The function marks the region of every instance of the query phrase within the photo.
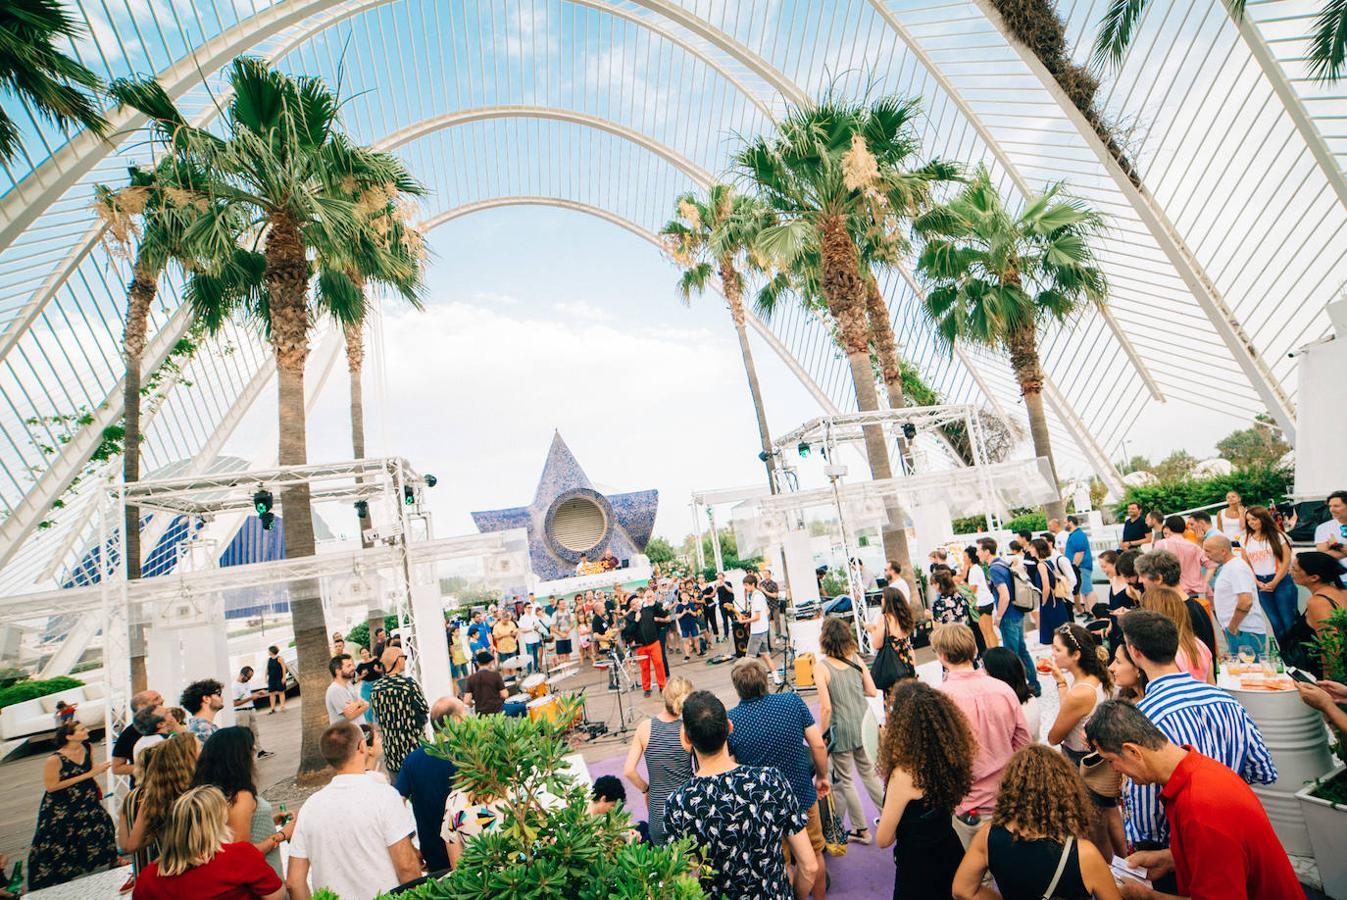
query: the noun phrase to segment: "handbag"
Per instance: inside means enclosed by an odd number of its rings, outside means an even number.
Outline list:
[[[1121,775],[1105,760],[1097,753],[1089,753],[1080,761],[1080,773],[1083,781],[1090,792],[1104,799],[1115,799],[1121,795]]]
[[[824,838],[826,852],[831,856],[837,857],[847,854],[849,835],[845,828],[841,817],[837,813],[832,793],[818,799],[818,808],[821,828]]]
[[[902,660],[891,643],[887,617],[885,617],[884,639],[871,665],[871,674],[876,687],[881,691],[885,691],[901,679],[913,677],[915,673],[912,667]]]

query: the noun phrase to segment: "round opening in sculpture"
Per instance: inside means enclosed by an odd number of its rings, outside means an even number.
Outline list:
[[[552,517],[552,533],[556,542],[566,549],[576,553],[590,550],[598,544],[606,533],[607,519],[605,512],[597,503],[586,497],[571,497],[557,506]]]

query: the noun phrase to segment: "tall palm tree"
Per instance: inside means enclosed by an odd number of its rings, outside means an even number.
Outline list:
[[[928,199],[932,182],[950,173],[944,162],[907,169],[920,145],[912,124],[918,112],[917,101],[885,98],[868,105],[828,97],[816,105],[791,110],[773,136],[754,139],[737,155],[737,165],[755,184],[780,223],[762,230],[758,243],[763,253],[784,266],[813,247],[819,252],[818,287],[832,317],[851,369],[859,411],[878,410],[879,404],[869,352],[870,330],[866,310],[866,286],[856,228],[857,222],[865,222],[864,238],[879,244],[901,241],[902,221]],[[882,427],[864,428],[866,450],[872,477],[880,481],[893,475]],[[910,578],[911,566],[905,531],[897,526],[892,509],[883,536],[886,555],[901,564]]]
[[[278,373],[279,463],[284,466],[307,463],[304,375],[312,316],[309,287],[315,257],[340,265],[372,245],[360,238],[366,226],[349,194],[362,186],[386,184],[399,193],[421,188],[383,155],[354,145],[339,132],[339,100],[318,78],[293,78],[270,68],[262,59],[238,57],[228,70],[232,96],[226,111],[222,138],[190,126],[156,81],[142,78],[113,85],[117,98],[146,114],[171,145],[211,173],[215,212],[195,234],[216,257],[231,255],[231,264],[193,279],[192,300],[208,325],[217,326],[239,309],[260,325],[272,345]],[[324,768],[317,741],[327,723],[320,697],[327,683],[328,635],[318,592],[300,590],[290,601],[304,703],[300,775],[313,775]],[[312,556],[315,548],[309,486],[290,485],[281,490],[286,558]],[[237,213],[255,230],[251,247],[240,247],[224,220]],[[354,290],[323,290],[324,303],[358,303]],[[345,321],[356,317],[349,308],[336,314]]]
[[[1030,197],[1017,215],[1008,211],[986,168],[981,165],[965,189],[950,201],[915,219],[914,230],[926,240],[917,269],[930,285],[924,306],[940,339],[951,347],[959,340],[1006,350],[1023,395],[1036,455],[1047,459],[1056,485],[1056,472],[1042,399],[1044,376],[1037,346],[1039,327],[1050,322],[1064,322],[1105,301],[1107,285],[1091,244],[1103,227],[1101,215],[1067,195],[1063,183],[1052,184],[1041,194]],[[1066,512],[1061,497],[1047,505],[1047,516],[1061,518]]]
[[[1323,0],[1323,5],[1315,20],[1305,61],[1313,78],[1324,83],[1337,82],[1347,70],[1347,0]],[[1095,61],[1106,65],[1117,66],[1134,36],[1136,27],[1150,0],[1110,0],[1103,16],[1094,49]],[[1241,20],[1245,13],[1246,0],[1224,0],[1233,19]]]
[[[128,484],[140,480],[140,423],[143,359],[150,311],[157,292],[159,278],[171,262],[187,268],[198,264],[200,254],[190,241],[191,227],[208,209],[205,172],[170,154],[152,168],[131,165],[127,185],[117,189],[102,185],[95,186],[94,210],[107,227],[106,237],[112,253],[131,260],[132,278],[129,287],[123,339],[123,353],[125,362],[124,399],[123,481]],[[122,526],[125,574],[129,581],[141,577],[140,507],[130,503],[125,506]],[[133,690],[143,690],[145,683],[143,640],[136,636],[131,662]]]
[[[682,271],[678,287],[684,302],[689,303],[693,293],[703,294],[715,276],[728,306],[737,335],[760,436],[761,451],[772,493],[776,493],[775,459],[759,381],[748,338],[743,293],[745,282],[742,269],[751,263],[751,245],[758,232],[770,222],[770,213],[751,196],[736,192],[730,185],[718,183],[711,186],[703,197],[690,192],[677,198],[677,215],[665,225],[660,232],[665,248]]]
[[[63,128],[77,124],[100,136],[106,132],[107,124],[92,93],[101,87],[101,82],[92,71],[56,48],[58,44],[77,39],[82,31],[74,18],[68,15],[58,0],[5,0],[0,6],[0,87],[21,97],[40,115]],[[9,162],[19,150],[19,128],[6,109],[0,108],[0,162]]]

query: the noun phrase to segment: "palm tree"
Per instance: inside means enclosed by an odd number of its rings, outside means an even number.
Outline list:
[[[38,114],[63,128],[77,124],[102,137],[108,126],[91,92],[101,88],[101,82],[93,72],[56,48],[56,44],[77,39],[82,31],[75,20],[66,13],[58,0],[5,0],[0,6],[0,87],[26,100]],[[6,109],[0,108],[0,162],[9,163],[19,150],[20,129]]]
[[[293,78],[270,68],[262,59],[238,57],[228,70],[232,96],[226,112],[222,139],[190,126],[152,78],[114,83],[115,96],[148,116],[157,131],[178,150],[210,172],[214,213],[195,234],[213,258],[231,257],[230,264],[195,277],[189,293],[202,319],[213,328],[240,309],[260,326],[272,344],[278,375],[279,464],[286,466],[307,463],[304,371],[309,352],[311,256],[341,267],[374,244],[362,239],[366,224],[349,194],[372,185],[389,185],[395,195],[421,188],[387,156],[356,146],[339,133],[339,100],[318,78]],[[303,733],[299,772],[306,777],[324,769],[317,741],[327,723],[321,698],[327,682],[328,642],[321,600],[316,591],[300,591],[290,601],[304,704]],[[288,485],[281,491],[286,558],[312,556],[315,542],[308,484]],[[326,305],[347,304],[349,308],[331,311],[344,321],[355,319],[356,292],[335,287],[320,293]],[[254,231],[251,247],[240,247],[225,221],[231,214],[244,219]]]
[[[1347,65],[1347,0],[1323,0],[1323,6],[1315,20],[1305,61],[1313,78],[1324,83],[1332,83],[1341,78]],[[1150,0],[1111,0],[1103,16],[1094,49],[1095,62],[1116,67],[1134,37],[1135,29]],[[1244,16],[1246,0],[1225,0],[1231,16],[1238,21]]]
[[[1018,215],[1010,214],[985,167],[980,167],[965,189],[948,203],[917,217],[913,229],[926,240],[917,269],[930,285],[924,304],[939,338],[951,348],[958,340],[1006,350],[1022,391],[1036,455],[1047,459],[1056,485],[1056,474],[1042,398],[1044,376],[1037,348],[1038,328],[1045,323],[1067,321],[1094,305],[1103,305],[1108,288],[1091,244],[1103,227],[1101,215],[1067,195],[1062,183],[1050,185],[1042,194],[1028,198]],[[1046,506],[1049,518],[1064,516],[1065,506],[1060,497]]]
[[[858,410],[871,411],[880,408],[869,353],[871,335],[866,310],[866,287],[856,223],[866,223],[860,238],[882,245],[900,243],[902,221],[928,199],[933,180],[948,176],[952,167],[938,162],[910,170],[906,168],[921,145],[911,124],[918,112],[917,101],[882,98],[869,106],[825,97],[818,105],[791,110],[774,136],[754,139],[736,156],[739,167],[755,184],[780,223],[764,229],[759,236],[759,250],[784,267],[800,254],[818,248],[818,292],[825,299],[852,372]],[[863,430],[872,478],[883,481],[892,475],[883,429],[874,425]],[[900,563],[910,578],[911,566],[905,531],[895,526],[893,510],[883,536],[886,556]]]
[[[185,267],[196,265],[199,254],[189,238],[192,226],[208,209],[205,173],[171,154],[152,168],[131,165],[127,185],[119,189],[96,185],[94,209],[107,228],[106,235],[112,253],[133,261],[122,344],[125,363],[122,463],[124,483],[137,482],[140,474],[140,413],[143,359],[149,316],[161,275],[172,261]],[[140,512],[136,504],[126,504],[122,524],[126,579],[138,579],[141,573]],[[143,640],[136,640],[131,661],[133,689],[138,691],[145,687]]]
[[[737,335],[760,436],[761,453],[772,492],[776,494],[775,460],[759,382],[748,339],[743,299],[744,281],[740,259],[752,265],[750,246],[758,232],[770,222],[769,212],[751,196],[736,192],[730,185],[718,183],[711,186],[704,197],[688,192],[677,199],[677,214],[660,232],[666,249],[682,271],[678,287],[684,302],[689,303],[693,293],[703,294],[714,276],[727,303]]]

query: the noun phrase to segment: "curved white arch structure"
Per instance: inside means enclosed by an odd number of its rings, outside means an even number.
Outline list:
[[[823,92],[918,95],[924,101],[923,153],[988,165],[1012,203],[1059,177],[1111,218],[1101,257],[1114,289],[1109,311],[1043,337],[1052,425],[1068,469],[1083,466],[1108,478],[1124,437],[1157,401],[1172,399],[1222,411],[1232,428],[1267,410],[1293,438],[1294,382],[1286,353],[1328,331],[1323,306],[1347,280],[1347,142],[1340,139],[1343,93],[1317,89],[1303,75],[1303,45],[1287,32],[1299,0],[1263,0],[1234,23],[1221,0],[1154,0],[1119,71],[1103,78],[1097,102],[1112,121],[1144,125],[1125,137],[1141,184],[1127,178],[1039,61],[1009,37],[990,0],[867,0],[863,3],[658,0],[254,0],[246,9],[228,0],[198,0],[133,20],[102,0],[65,0],[91,30],[76,52],[107,77],[154,70],[194,122],[215,119],[221,68],[238,52],[261,54],[287,69],[343,79],[348,127],[358,139],[394,148],[439,193],[431,217],[524,201],[598,214],[652,234],[667,215],[672,195],[727,170],[736,137],[768,129],[785,107]],[[65,512],[50,509],[119,412],[117,347],[126,264],[105,252],[87,200],[94,181],[118,179],[123,161],[144,158],[130,114],[115,113],[110,143],[21,120],[22,154],[0,177],[0,477],[0,536],[24,544],[0,578],[39,552],[32,539],[71,541]],[[237,340],[203,347],[155,420],[144,447],[149,457],[182,458],[204,445],[254,384],[266,355],[240,333]],[[901,268],[884,285],[902,350],[946,396],[1013,409],[1019,397],[1001,359],[976,351],[938,355],[919,312],[921,285]],[[852,401],[826,329],[805,315],[754,324],[823,404],[844,409]],[[1058,4],[1075,59],[1088,55],[1097,4]],[[157,347],[171,349],[183,331],[171,280],[154,319]],[[81,410],[95,423],[67,435],[59,417]]]

